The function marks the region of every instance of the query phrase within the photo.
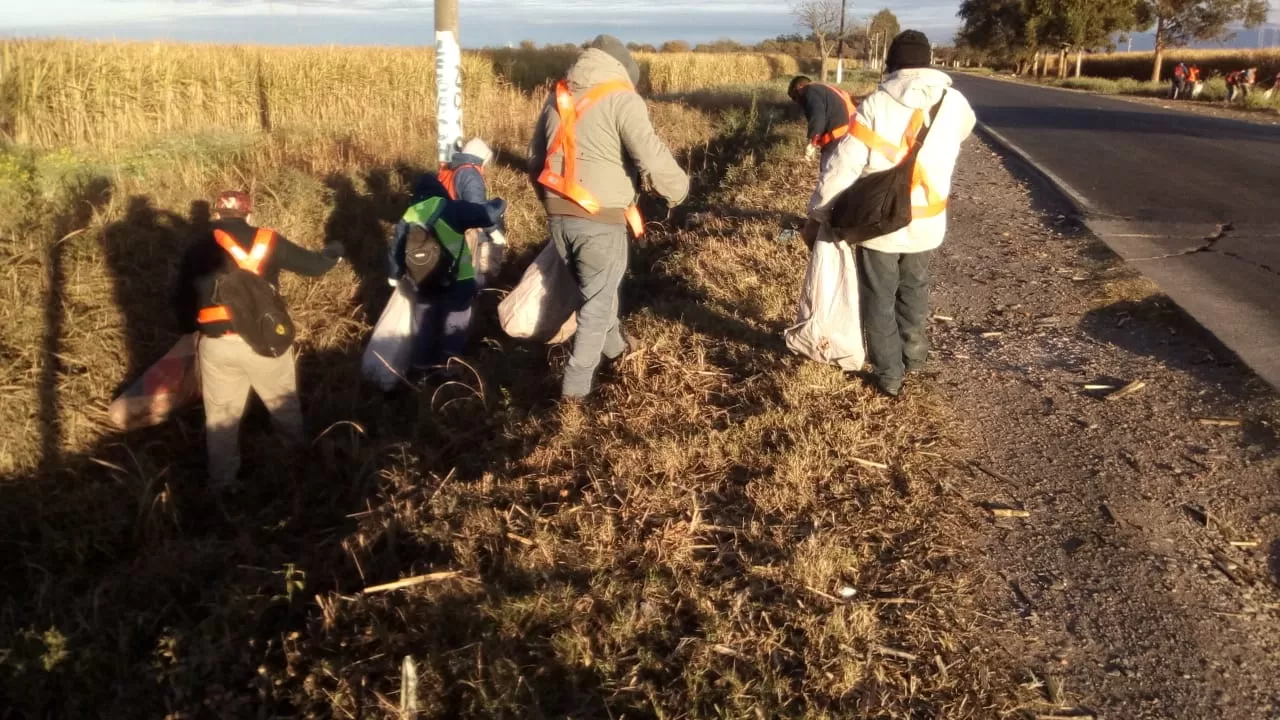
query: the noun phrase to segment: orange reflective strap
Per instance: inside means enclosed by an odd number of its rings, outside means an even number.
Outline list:
[[[820,149],[838,140],[848,134],[850,129],[849,126],[842,126],[820,136],[815,143]]]
[[[450,199],[457,200],[455,185],[455,170],[445,167],[440,170],[437,177],[446,191]]]
[[[253,245],[247,254],[239,245],[232,236],[220,229],[215,229],[213,234],[216,241],[232,258],[240,268],[259,276],[275,238],[275,232],[265,228],[261,228],[256,231]],[[198,324],[204,324],[231,321],[230,311],[224,306],[211,306],[200,310],[197,317]]]
[[[201,309],[198,314],[197,320],[199,324],[205,324],[230,321],[230,314],[228,310],[225,306],[214,306]]]
[[[934,217],[945,211],[948,205],[948,200],[936,192],[928,179],[926,171],[922,165],[917,162],[913,174],[912,191],[918,188],[923,190],[925,197],[925,204],[921,205],[912,204],[912,219],[920,219]]]
[[[903,152],[909,151],[915,144],[916,139],[924,125],[924,114],[922,110],[917,109],[913,114],[903,137],[902,143]]]
[[[577,159],[576,136],[575,129],[578,117],[609,95],[620,92],[634,92],[634,87],[628,82],[621,80],[610,81],[590,88],[576,104],[566,82],[562,80],[556,84],[555,99],[559,123],[556,134],[548,148],[545,168],[538,179],[540,184],[577,204],[590,214],[595,214],[601,209],[598,201],[587,189],[577,183],[576,163]],[[551,156],[562,150],[562,170],[558,174],[551,168]]]
[[[843,137],[856,127],[856,105],[849,94],[836,86],[823,83],[816,84],[829,89],[839,96],[845,104],[848,120],[848,124],[834,129],[818,137],[817,142],[818,147],[823,147]]]
[[[901,146],[890,143],[864,125],[855,123],[853,130],[854,137],[868,147],[872,152],[878,152],[884,157],[896,165],[904,151]]]
[[[249,254],[249,266],[241,265],[247,270],[257,275],[261,275],[264,264],[273,244],[275,235],[272,230],[265,229],[258,229],[255,235],[254,243]]]
[[[443,167],[439,172],[437,176],[441,183],[445,188],[451,200],[459,200],[456,188],[456,175],[458,171],[464,168],[472,168],[484,176],[483,167],[469,163],[460,166],[457,168]]]
[[[270,251],[274,238],[274,234],[270,229],[261,228],[256,231],[253,245],[247,254],[230,235],[223,230],[215,229],[213,234],[216,241],[232,258],[240,268],[256,274],[261,274],[262,265]]]
[[[624,212],[626,222],[632,233],[634,238],[638,238],[644,235],[645,230],[643,217],[637,205],[631,204]]]
[[[235,241],[231,236],[224,231],[216,228],[213,232],[215,240],[226,252],[230,254],[237,265],[242,267],[244,262],[248,259],[248,255]]]
[[[918,108],[913,114],[901,142],[896,146],[861,124],[855,124],[853,131],[854,137],[866,145],[874,152],[878,152],[895,165],[902,161],[913,146],[918,135],[924,124],[924,112]],[[947,199],[936,192],[929,182],[924,166],[917,162],[913,169],[913,174],[911,190],[922,189],[925,195],[925,205],[913,205],[913,218],[917,219],[937,216],[947,209]]]

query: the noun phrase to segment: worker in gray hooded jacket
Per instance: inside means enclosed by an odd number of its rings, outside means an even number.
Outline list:
[[[688,195],[689,179],[652,128],[646,104],[634,89],[640,78],[640,68],[620,40],[602,34],[585,50],[553,92],[539,118],[531,141],[529,171],[548,215],[552,241],[579,283],[582,299],[572,353],[562,384],[562,397],[577,400],[589,395],[600,357],[615,359],[628,350],[618,321],[618,291],[627,266],[627,227],[638,237],[643,231],[643,223],[635,207],[641,172],[647,175],[653,188],[674,206]]]

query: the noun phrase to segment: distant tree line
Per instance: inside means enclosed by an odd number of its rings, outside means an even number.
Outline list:
[[[1080,74],[1083,53],[1115,49],[1116,40],[1138,32],[1153,31],[1155,44],[1152,80],[1161,80],[1164,51],[1198,41],[1219,40],[1230,38],[1233,26],[1255,27],[1266,21],[1268,0],[962,0],[959,13],[963,26],[956,39],[956,50],[967,55],[1013,66],[1020,72],[1037,72],[1043,55],[1059,52],[1065,61],[1068,51],[1076,54],[1076,75]],[[1066,73],[1066,62],[1059,62],[1060,73]]]
[[[827,59],[841,53],[843,58],[870,58],[873,50],[882,55],[888,43],[900,30],[898,19],[886,8],[870,18],[856,18],[850,14],[842,35],[840,31],[840,0],[800,0],[791,6],[801,32],[783,34],[754,44],[748,44],[725,38],[694,45],[682,40],[673,40],[658,44],[630,42],[626,45],[632,52],[653,53],[697,52],[702,53],[770,53],[790,55],[800,59]],[[587,45],[568,44],[543,44],[542,49],[559,50],[576,50]],[[520,42],[521,50],[535,50],[540,48],[532,39]]]

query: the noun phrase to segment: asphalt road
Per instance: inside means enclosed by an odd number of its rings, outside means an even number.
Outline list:
[[[969,76],[956,76],[955,83],[973,105],[981,121],[1046,166],[1090,202],[1094,211],[1133,219],[1166,222],[1280,222],[1276,193],[1280,178],[1280,127],[1187,113],[1107,97]]]
[[[1280,127],[1213,117],[1105,97],[958,74],[954,84],[971,101],[982,127],[1032,164],[1081,206],[1086,224],[1126,261],[1130,262],[1275,387],[1280,388]],[[1220,225],[1230,229],[1219,236]]]

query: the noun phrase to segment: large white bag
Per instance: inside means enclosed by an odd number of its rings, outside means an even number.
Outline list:
[[[165,421],[176,412],[198,401],[201,396],[198,357],[197,353],[199,337],[196,332],[182,336],[168,352],[153,364],[108,405],[108,417],[119,429],[126,430],[157,425]]]
[[[860,318],[856,257],[854,249],[844,242],[832,242],[829,228],[824,225],[811,253],[801,294],[796,325],[785,331],[786,345],[794,352],[819,362],[834,364],[847,371],[861,371],[865,358]]]
[[[498,312],[501,327],[511,337],[537,340],[552,344],[564,342],[576,332],[576,313],[581,305],[581,292],[568,267],[557,251],[553,242],[549,241],[525,272],[520,282],[499,305]]]
[[[409,281],[402,279],[376,324],[372,335],[362,357],[362,375],[386,392],[393,389],[397,381],[404,378],[409,369],[412,357],[414,333],[419,323],[421,309],[415,299],[416,294]]]

